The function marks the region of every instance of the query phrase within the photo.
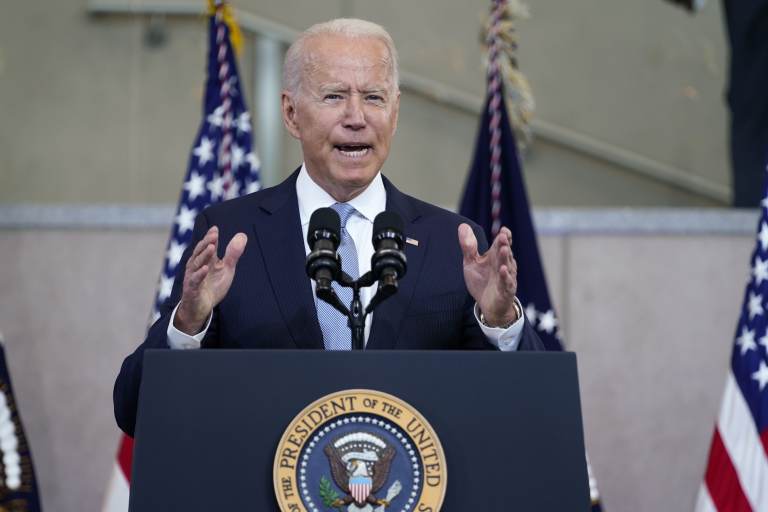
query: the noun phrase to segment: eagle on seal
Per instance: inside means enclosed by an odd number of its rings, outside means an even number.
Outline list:
[[[375,493],[382,489],[388,478],[391,464],[396,452],[394,448],[390,446],[377,436],[363,432],[354,432],[337,438],[325,447],[324,451],[329,461],[333,478],[337,487],[347,495],[336,500],[330,505],[335,508],[355,503],[359,508],[367,504],[387,507],[391,504],[387,500],[376,498]]]

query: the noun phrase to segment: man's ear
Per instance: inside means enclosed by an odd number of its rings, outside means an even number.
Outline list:
[[[393,107],[393,125],[392,135],[393,137],[397,130],[397,126],[399,115],[400,95],[400,91],[398,89],[395,99]]]
[[[293,138],[300,139],[300,132],[299,125],[297,122],[297,115],[295,98],[289,91],[283,90],[281,97],[281,107],[283,122],[286,128]]]

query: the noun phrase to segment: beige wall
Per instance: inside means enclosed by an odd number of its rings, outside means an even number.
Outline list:
[[[752,236],[697,235],[563,235],[544,236],[541,243],[551,290],[563,324],[566,342],[578,354],[584,417],[589,452],[608,510],[635,511],[691,510],[703,470],[723,386],[752,243]],[[112,415],[111,389],[122,358],[140,342],[152,298],[158,265],[164,250],[166,230],[0,230],[0,329],[5,334],[9,364],[34,455],[46,509],[65,512],[99,509],[119,437]]]
[[[38,1],[9,3],[0,21],[0,202],[109,203],[174,203],[199,121],[206,41],[205,19],[192,16],[168,16],[159,22],[165,27],[166,43],[156,48],[145,43],[149,17],[125,15],[89,15],[86,0]],[[694,18],[665,3],[594,0],[583,3],[542,0],[531,3],[532,19],[521,24],[521,62],[534,88],[539,119],[724,186],[729,183],[725,137],[726,115],[721,101],[724,77],[724,43],[717,1]],[[297,29],[340,14],[366,17],[387,25],[399,45],[403,69],[480,98],[484,87],[483,61],[479,41],[479,21],[488,3],[484,0],[442,2],[322,0],[269,2],[241,0],[238,8]],[[387,169],[403,189],[417,191],[426,199],[441,204],[456,204],[471,156],[477,122],[477,114],[438,103],[405,91],[400,128]],[[575,152],[540,136],[525,165],[535,205],[602,206],[713,205],[713,200],[635,175],[621,165]],[[276,174],[286,175],[301,160],[297,145],[285,135],[283,164]],[[242,75],[250,97],[254,68],[251,36],[240,59]],[[155,4],[147,0],[130,5]],[[176,0],[166,4],[190,5]]]
[[[722,101],[726,71],[726,47],[720,1],[709,1],[703,11],[693,16],[665,1],[639,2],[628,0],[586,0],[578,2],[564,2],[556,0],[530,1],[533,18],[521,26],[521,58],[538,98],[538,114],[543,119],[590,134],[602,140],[673,165],[727,185],[726,112]]]

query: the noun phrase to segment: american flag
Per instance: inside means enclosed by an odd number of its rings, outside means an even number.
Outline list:
[[[260,162],[252,147],[252,132],[250,118],[241,90],[235,59],[229,39],[229,29],[222,19],[222,8],[217,8],[217,14],[210,19],[210,43],[203,120],[190,155],[188,168],[158,284],[153,320],[159,316],[159,308],[171,294],[178,263],[191,238],[196,215],[209,205],[260,189],[259,174]]]
[[[478,223],[484,230],[490,244],[502,225],[508,227],[512,233],[513,252],[519,268],[517,295],[524,307],[527,319],[536,330],[547,350],[564,351],[560,333],[559,322],[551,301],[540,257],[516,145],[504,100],[503,87],[498,60],[499,55],[498,44],[494,36],[506,2],[502,0],[494,0],[488,44],[490,49],[489,58],[487,99],[480,123],[472,166],[469,172],[459,210],[460,214]],[[588,464],[591,505],[591,512],[600,512],[602,508],[596,482]]]
[[[768,180],[766,180],[760,218],[757,228],[757,242],[751,258],[750,278],[745,291],[741,312],[736,331],[729,372],[726,381],[725,390],[710,449],[708,463],[696,506],[696,512],[718,512],[768,511],[768,384],[768,233]]]
[[[206,206],[260,189],[260,162],[253,148],[251,120],[244,99],[230,36],[230,29],[225,20],[227,5],[218,0],[213,7],[209,22],[209,45],[205,94],[202,122],[191,151],[187,171],[170,235],[158,283],[152,317],[153,323],[159,316],[159,308],[170,295],[181,256],[191,240],[195,218]],[[103,512],[127,512],[133,439],[123,436],[104,506]]]

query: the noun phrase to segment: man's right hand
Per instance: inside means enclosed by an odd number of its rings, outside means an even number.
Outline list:
[[[213,226],[195,247],[186,264],[181,300],[174,319],[174,327],[185,334],[194,335],[201,331],[215,306],[219,304],[227,294],[233,279],[236,265],[246,246],[247,236],[243,233],[236,234],[228,244],[223,258],[219,259],[217,255],[219,232],[217,227]]]

